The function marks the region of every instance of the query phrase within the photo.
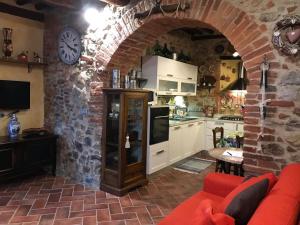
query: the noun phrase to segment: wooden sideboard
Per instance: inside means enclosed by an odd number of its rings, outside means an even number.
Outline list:
[[[55,177],[56,163],[56,145],[57,135],[46,135],[44,136],[40,136],[28,138],[24,138],[20,137],[16,139],[10,139],[9,137],[5,136],[0,137],[0,183],[11,179],[30,174],[36,172],[44,166],[48,165],[52,165],[52,173]]]

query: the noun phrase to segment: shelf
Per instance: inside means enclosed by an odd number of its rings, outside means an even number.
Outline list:
[[[29,73],[32,71],[32,67],[35,66],[45,66],[49,65],[45,63],[33,62],[29,62],[21,61],[11,58],[0,58],[0,63],[7,63],[16,64],[23,65],[27,66],[28,70],[28,74]]]

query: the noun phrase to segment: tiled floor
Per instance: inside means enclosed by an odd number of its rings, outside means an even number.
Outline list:
[[[0,224],[21,225],[88,225],[137,225],[156,224],[166,215],[182,201],[198,191],[201,188],[203,177],[214,168],[212,165],[200,174],[191,174],[177,171],[169,167],[153,175],[149,179],[149,184],[134,191],[125,196],[120,198],[101,191],[97,191],[86,188],[81,185],[76,185],[72,184],[62,177],[38,176],[30,179],[26,179],[18,183],[12,183],[0,186]]]

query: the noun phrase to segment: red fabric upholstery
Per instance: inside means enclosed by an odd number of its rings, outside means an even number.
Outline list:
[[[231,175],[211,173],[204,179],[204,191],[199,192],[181,204],[159,223],[159,225],[209,225],[213,224],[222,225],[228,225],[228,217],[226,217],[222,214],[216,213],[214,209],[225,207],[228,200],[234,195],[233,192],[237,192],[244,186],[247,181],[241,183],[243,178],[238,177]],[[300,163],[289,165],[284,169],[279,177],[279,181],[274,186],[266,197],[262,200],[260,204],[256,209],[249,221],[248,225],[296,225],[300,209]],[[270,174],[267,174],[253,179],[269,179],[269,188],[271,188],[276,181],[276,177]],[[201,203],[206,199],[211,200],[211,203],[205,207],[205,203]],[[219,196],[226,196],[226,199],[221,197]],[[224,222],[224,223],[218,224],[219,221]],[[198,217],[199,221],[194,219]]]
[[[248,224],[249,225],[261,225],[259,224],[266,225],[296,225],[297,220],[299,211],[300,210],[299,206],[299,202],[295,199],[282,195],[268,195],[262,202],[256,210]]]
[[[210,173],[205,177],[203,191],[223,197],[227,196],[228,194],[240,184],[241,184],[244,178],[239,176],[235,176],[227,174],[217,173]]]
[[[206,200],[204,199],[209,199],[212,201],[212,205],[214,206],[218,204],[224,199],[220,197],[203,191],[200,191],[174,209],[159,225],[189,225],[194,223],[194,215],[201,201]]]
[[[276,183],[277,179],[274,174],[270,173],[268,173],[258,177],[254,177],[242,183],[238,186],[224,198],[223,202],[219,205],[218,210],[218,212],[225,212],[226,209],[235,197],[240,193],[256,183],[262,180],[267,179],[269,180],[269,186],[268,190],[270,190],[275,183]]]
[[[207,200],[203,200],[198,207],[193,218],[193,223],[192,221],[191,225],[234,225],[234,219],[231,217],[225,214],[221,213],[215,213],[214,211],[213,204],[211,200],[205,199]]]
[[[296,198],[300,203],[300,163],[295,163],[297,164],[291,164],[285,167],[282,171],[279,177],[280,178],[271,191],[271,194],[278,194],[287,195],[293,198]]]

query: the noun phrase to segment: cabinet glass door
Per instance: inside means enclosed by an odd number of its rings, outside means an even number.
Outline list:
[[[142,147],[143,147],[142,139],[143,141],[143,134],[144,100],[143,98],[132,98],[128,97],[127,100],[127,112],[126,135],[125,145],[126,157],[126,161],[127,165],[142,162],[143,151]]]
[[[190,93],[195,93],[196,88],[196,84],[194,83],[182,82],[181,85],[181,92]]]
[[[178,81],[167,80],[159,79],[159,85],[158,83],[159,87],[158,89],[159,91],[174,92],[178,92]]]
[[[106,168],[113,170],[117,170],[118,168],[119,156],[118,146],[119,148],[119,131],[120,109],[120,95],[118,94],[108,94],[107,97],[107,109],[106,122],[107,126],[106,133]]]

